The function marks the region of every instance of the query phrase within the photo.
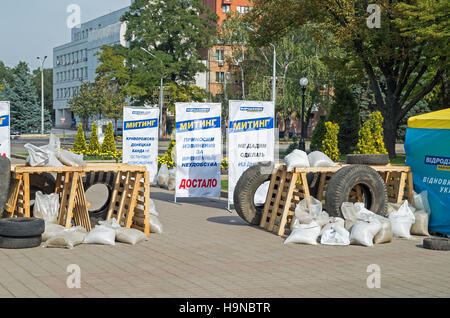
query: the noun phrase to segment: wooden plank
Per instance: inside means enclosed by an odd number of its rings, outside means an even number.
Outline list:
[[[120,202],[117,213],[117,220],[120,224],[120,221],[123,213],[124,214],[125,213],[124,209],[125,205],[125,201],[128,195],[130,189],[131,176],[132,172],[127,172],[126,175],[126,180],[125,180],[123,192],[121,197]]]
[[[64,186],[61,194],[60,209],[58,220],[58,224],[60,225],[64,225],[64,217],[66,216],[67,208],[67,202],[68,198],[67,197],[67,193],[70,187],[70,174],[71,173],[67,172],[64,175]]]
[[[24,217],[31,217],[30,208],[30,187],[29,174],[27,173],[26,172],[23,176],[23,183],[24,195],[23,200],[24,198]]]
[[[320,179],[318,190],[317,199],[320,201],[324,200],[323,199],[324,188],[325,186],[328,173],[322,173]]]
[[[107,216],[107,219],[111,219],[113,215],[114,208],[117,201],[118,193],[120,187],[122,176],[122,172],[118,172],[116,176],[115,184],[114,189],[112,195],[111,201]]]
[[[413,190],[414,192],[413,177],[411,170],[409,173],[408,171],[407,182],[407,190],[408,188],[407,194],[408,200],[411,205],[414,203],[413,200]]]
[[[275,183],[278,173],[277,169],[276,171],[273,171],[272,174],[269,189],[264,208],[263,213],[260,224],[260,227],[265,227],[266,221],[267,223],[267,218],[270,207],[271,207],[270,202],[273,195],[275,184]]]
[[[128,210],[127,217],[125,222],[125,226],[126,228],[130,228],[131,227],[135,211],[134,210],[137,204],[138,190],[139,192],[140,182],[142,177],[142,173],[137,173],[135,179],[133,187],[133,189],[130,201],[130,205]]]
[[[286,179],[286,175],[287,173],[286,168],[283,168],[279,187],[277,193],[277,195],[275,201],[270,218],[269,224],[265,226],[268,228],[266,229],[272,232],[273,230],[274,224],[276,217],[276,213],[278,212],[280,199],[283,191],[284,190],[284,186]]]
[[[294,189],[296,185],[298,174],[294,173],[292,177],[292,179],[289,185],[287,196],[286,203],[282,212],[281,219],[279,226],[278,233],[279,236],[284,236],[286,221],[287,223],[287,216],[290,208],[290,204]],[[309,196],[309,192],[308,185],[306,177],[306,173],[300,173],[300,178],[302,182],[302,190],[304,191],[305,195]]]
[[[144,227],[143,231],[145,235],[150,235],[150,217],[151,219],[150,210],[150,176],[148,171],[146,171],[144,175]]]
[[[20,174],[15,176],[14,180],[14,184],[12,188],[9,189],[11,189],[6,206],[6,210],[9,218],[11,218],[14,216],[14,212],[16,209],[16,207],[19,195],[20,189],[22,185],[23,180],[22,179],[23,176],[24,175]]]
[[[70,191],[67,210],[66,214],[66,218],[64,226],[68,228],[72,227],[71,220],[72,222],[73,214],[73,210],[75,202],[75,196],[77,189],[77,184],[78,172],[74,172],[72,175],[72,179],[70,183]],[[63,192],[64,197],[66,193]]]
[[[397,203],[401,203],[403,200],[404,193],[405,191],[407,174],[406,172],[402,172],[401,175],[400,180],[398,184],[398,190],[397,199]]]

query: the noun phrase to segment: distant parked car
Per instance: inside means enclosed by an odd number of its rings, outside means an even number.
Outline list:
[[[116,135],[117,136],[123,136],[123,129],[121,128],[117,128]]]
[[[14,139],[18,139],[21,134],[21,132],[19,131],[11,131],[10,134],[10,138],[14,140]]]

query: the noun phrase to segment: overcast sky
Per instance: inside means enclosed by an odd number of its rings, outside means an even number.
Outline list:
[[[15,66],[19,61],[23,61],[27,62],[32,70],[37,68],[40,64],[35,57],[48,55],[48,59],[45,63],[45,68],[52,68],[53,48],[66,43],[70,41],[70,30],[67,26],[67,20],[71,13],[67,13],[67,7],[71,4],[76,4],[80,6],[81,10],[81,21],[82,23],[125,7],[130,5],[130,0],[0,0],[0,60],[9,66]]]

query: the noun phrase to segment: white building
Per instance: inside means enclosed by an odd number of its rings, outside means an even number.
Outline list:
[[[126,25],[120,21],[121,16],[129,9],[129,6],[82,24],[78,27],[72,28],[71,38],[70,42],[53,49],[53,106],[55,110],[55,126],[59,128],[64,127],[69,128],[74,126],[79,121],[70,110],[67,105],[67,100],[74,96],[83,82],[94,82],[96,75],[96,69],[99,65],[98,56],[93,55],[100,50],[103,45],[113,45],[117,44],[126,45],[124,37],[126,30]]]

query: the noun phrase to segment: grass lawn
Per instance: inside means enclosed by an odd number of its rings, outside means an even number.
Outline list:
[[[228,191],[228,180],[222,180],[221,183],[221,190],[224,191]]]

